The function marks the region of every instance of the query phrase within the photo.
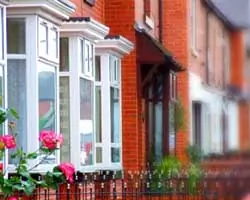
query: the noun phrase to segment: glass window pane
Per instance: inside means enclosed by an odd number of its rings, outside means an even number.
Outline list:
[[[111,151],[111,159],[112,163],[119,163],[120,161],[120,148],[113,148],[112,146]]]
[[[102,141],[102,130],[101,125],[102,127],[101,114],[102,114],[101,109],[101,87],[96,87],[96,91],[94,92],[96,92],[95,101],[96,101],[95,106],[96,117],[95,117],[96,133],[96,141],[97,143],[101,143]]]
[[[4,35],[3,28],[3,19],[4,21],[3,16],[3,10],[0,6],[0,60],[3,59],[4,46],[4,42],[3,35]]]
[[[25,35],[26,31],[25,30],[25,19],[15,18],[8,18],[7,21],[7,52],[10,54],[25,54],[25,41],[26,43]]]
[[[3,107],[4,106],[3,102],[4,104],[3,99],[4,101],[4,87],[3,89],[4,83],[3,68],[4,67],[0,66],[0,107]],[[0,135],[4,133],[4,125],[0,125]]]
[[[60,38],[60,71],[69,71],[69,39],[67,38]]]
[[[18,148],[23,148],[24,151],[28,150],[27,149],[27,134],[26,136],[27,130],[27,116],[26,109],[27,111],[26,84],[26,65],[25,60],[8,60],[7,64],[7,68],[8,78],[7,76],[8,84],[8,107],[15,109],[18,113],[20,117],[21,118],[16,121],[17,143]],[[10,158],[10,163],[12,164],[17,163],[17,160],[14,160]],[[10,119],[13,120],[15,119]]]
[[[39,85],[39,133],[43,130],[51,130],[56,131],[56,77],[55,68],[42,63],[40,63],[39,66],[39,71],[38,75]],[[46,159],[45,163],[54,163],[55,161],[55,157],[54,155],[47,159]]]
[[[48,29],[47,25],[42,23],[42,24],[39,25],[39,50],[40,54],[44,55],[48,54]]]
[[[69,77],[60,77],[60,131],[63,135],[64,137],[64,143],[61,148],[61,161],[69,161],[70,159],[70,150],[69,152],[70,146],[70,98],[69,100],[70,94],[69,81]]]
[[[120,141],[120,104],[119,89],[111,87],[110,95],[111,117],[111,142],[114,143],[119,143]]]
[[[173,153],[175,152],[175,103],[170,102],[169,105],[169,144],[170,152]]]
[[[95,80],[97,81],[101,81],[101,57],[100,56],[96,56],[95,59]]]
[[[81,165],[92,165],[93,163],[93,129],[94,125],[93,116],[93,82],[89,80],[84,79],[80,79],[80,134],[81,142],[80,140],[81,156],[80,154]]]
[[[50,51],[50,55],[54,58],[58,58],[58,31],[55,29],[51,29],[51,39],[53,40],[50,40],[50,48],[49,46]]]
[[[155,117],[154,122],[155,128],[154,126],[155,142],[155,158],[157,162],[161,161],[161,160],[163,156],[163,141],[162,143],[163,137],[163,106],[162,102],[157,102],[154,106]]]
[[[102,148],[101,147],[97,147],[96,150],[96,163],[102,163]]]

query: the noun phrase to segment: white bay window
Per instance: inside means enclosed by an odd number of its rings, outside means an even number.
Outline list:
[[[61,2],[56,2],[44,1],[47,6],[56,9],[52,12],[45,9],[41,12],[42,9],[36,1],[22,1],[22,5],[27,3],[27,7],[19,4],[13,0],[8,10],[7,29],[7,89],[8,92],[7,97],[8,107],[14,108],[18,113],[21,118],[16,121],[17,141],[17,146],[22,147],[24,151],[31,152],[38,150],[40,145],[38,140],[39,134],[42,130],[52,130],[59,134],[59,81],[58,77],[59,67],[59,35],[58,28],[63,19],[74,11],[74,9],[64,4],[62,8]],[[51,168],[55,164],[59,162],[59,151],[55,154],[45,159],[43,156],[29,163],[32,166],[36,165],[40,160],[44,158],[42,165],[34,169],[34,171],[45,171]],[[12,171],[16,162],[9,157],[8,162],[8,170]],[[26,8],[30,6],[30,10]]]
[[[121,94],[120,81],[120,75],[121,59],[122,55],[129,53],[132,48],[132,44],[124,38],[112,40],[111,46],[104,44],[105,48],[99,45],[99,41],[109,41],[103,38],[108,34],[108,28],[91,19],[88,22],[83,19],[73,19],[64,23],[61,33],[62,33],[60,45],[60,80],[61,132],[67,129],[70,133],[66,136],[67,140],[67,145],[61,150],[61,159],[65,160],[69,158],[78,170],[91,171],[99,169],[120,169],[122,165],[121,145],[122,141],[121,126],[121,107],[120,98]],[[103,49],[109,51],[104,53]],[[116,45],[112,45],[113,40]]]

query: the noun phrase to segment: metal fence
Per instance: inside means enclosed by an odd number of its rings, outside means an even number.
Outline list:
[[[92,200],[96,199],[105,200],[111,199],[112,200],[125,199],[130,200],[159,200],[163,199],[170,200],[241,200],[246,194],[250,193],[250,173],[246,172],[237,171],[218,172],[220,173],[212,172],[208,172],[204,174],[204,176],[192,182],[191,178],[184,175],[161,177],[161,174],[156,174],[146,171],[143,172],[135,172],[121,173],[111,172],[103,174],[99,173],[91,174],[77,174],[75,180],[75,184],[63,184],[56,190],[37,188],[36,192],[31,197],[25,197],[21,194],[18,195],[26,200]]]

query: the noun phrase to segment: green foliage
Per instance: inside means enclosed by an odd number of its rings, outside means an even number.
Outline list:
[[[200,163],[202,160],[204,155],[202,151],[199,146],[195,145],[189,145],[187,149],[186,148],[187,155],[191,163]]]
[[[16,160],[18,163],[15,169],[16,173],[6,179],[5,172],[0,171],[0,189],[6,199],[13,194],[18,191],[23,193],[29,196],[33,194],[37,186],[40,186],[50,188],[58,189],[58,184],[66,182],[64,174],[56,167],[54,168],[52,172],[47,172],[44,180],[38,181],[32,177],[32,170],[41,164],[47,157],[52,154],[56,150],[49,150],[42,146],[35,152],[24,152],[22,148],[15,149],[15,151],[11,154],[11,158]],[[4,109],[0,108],[0,126],[8,120],[18,120],[19,118],[18,113],[13,109]],[[28,164],[30,160],[38,159],[37,158],[42,155],[47,155],[43,159],[34,166],[30,168]],[[7,147],[2,143],[0,150],[0,159],[3,160],[5,155],[5,151]],[[11,126],[8,126],[12,132],[15,128],[15,122],[11,122]],[[10,133],[14,138],[14,143],[16,140],[16,133]]]
[[[180,130],[181,129],[185,129],[185,111],[183,106],[180,100],[178,99],[175,106],[175,128],[176,132]]]
[[[170,175],[173,176],[177,176],[179,173],[181,169],[181,163],[176,157],[172,156],[170,156],[163,158],[163,159],[156,167],[156,171],[162,175],[164,177],[166,177]]]

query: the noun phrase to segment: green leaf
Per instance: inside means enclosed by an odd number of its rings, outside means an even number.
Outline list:
[[[38,154],[34,152],[35,153],[31,153],[27,154],[27,159],[36,159],[38,156]]]
[[[19,119],[19,115],[18,115],[17,111],[11,108],[7,110],[9,111],[9,112],[11,116],[12,116],[16,119]]]
[[[21,181],[22,185],[24,186],[24,190],[25,194],[29,196],[33,194],[34,190],[36,189],[36,185],[32,181],[28,180],[29,181]]]

